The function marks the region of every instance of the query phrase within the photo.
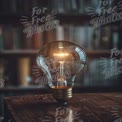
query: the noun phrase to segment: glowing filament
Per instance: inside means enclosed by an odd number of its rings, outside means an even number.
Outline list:
[[[67,53],[54,53],[54,56],[57,57],[65,57],[70,55]]]
[[[57,88],[62,88],[67,86],[67,82],[64,75],[64,61],[59,61],[60,65],[60,72],[59,76],[57,80]]]
[[[70,55],[67,53],[54,53],[53,55],[57,58],[62,58],[59,62],[59,77],[57,79],[57,88],[62,88],[67,86],[67,82],[64,75],[64,65],[65,61],[62,59],[68,56]]]

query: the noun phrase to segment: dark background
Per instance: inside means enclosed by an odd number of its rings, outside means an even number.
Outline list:
[[[4,82],[4,87],[0,87],[1,104],[3,101],[3,97],[6,96],[20,95],[45,93],[49,93],[50,91],[47,86],[41,87],[39,82],[35,81],[38,77],[34,74],[33,70],[37,66],[36,61],[36,56],[39,49],[48,43],[59,40],[64,40],[73,42],[81,46],[85,51],[87,55],[87,64],[84,69],[77,75],[74,88],[74,92],[115,92],[121,91],[122,84],[121,79],[122,79],[121,72],[118,74],[114,73],[110,78],[105,79],[105,71],[112,72],[111,68],[114,64],[110,58],[111,53],[111,49],[116,48],[117,50],[121,50],[122,28],[122,21],[120,20],[116,22],[111,22],[108,24],[102,25],[95,29],[89,22],[94,18],[99,17],[96,13],[93,18],[89,13],[88,9],[90,6],[95,14],[95,10],[100,7],[98,6],[100,2],[99,0],[1,0],[0,3],[0,80]],[[24,15],[27,18],[26,22],[31,22],[32,10],[36,6],[42,10],[43,7],[49,8],[47,12],[37,16],[41,18],[41,17],[51,13],[54,9],[57,13],[55,19],[59,20],[60,22],[59,26],[55,30],[55,28],[48,31],[44,31],[40,33],[34,33],[31,37],[27,38],[25,33],[23,31],[25,28],[21,21]],[[109,4],[105,5],[103,9],[107,9],[115,6],[122,2],[121,0],[114,0]],[[113,56],[120,61],[121,57],[121,54]],[[121,67],[121,63],[117,63],[113,69]],[[104,60],[100,58],[105,58],[106,67],[100,63]],[[0,115],[2,115],[3,109],[2,103],[1,105],[1,111]],[[119,10],[117,8],[117,13],[121,12],[121,5]],[[105,16],[111,15],[106,13],[105,13]],[[39,23],[40,26],[45,23]],[[42,71],[38,70],[39,74],[40,72]]]

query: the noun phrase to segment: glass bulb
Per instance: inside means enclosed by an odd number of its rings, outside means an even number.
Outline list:
[[[63,41],[55,41],[53,42],[48,44],[41,49],[40,50],[37,57],[37,63],[38,65],[42,70],[47,77],[49,86],[56,91],[54,92],[58,94],[59,95],[54,97],[59,97],[59,99],[68,98],[72,97],[71,90],[74,85],[75,78],[77,74],[78,73],[82,70],[86,63],[86,55],[82,48],[79,46],[71,42]],[[63,90],[65,93],[60,92]]]

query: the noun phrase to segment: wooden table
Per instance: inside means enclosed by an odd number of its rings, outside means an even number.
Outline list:
[[[6,122],[11,119],[12,121],[10,122],[122,122],[122,93],[81,93],[79,94],[73,94],[73,98],[71,99],[70,100],[68,105],[66,106],[60,106],[55,100],[51,94],[46,94],[30,96],[7,97],[3,100],[5,100],[5,106],[7,109],[5,113],[5,114],[9,114],[4,116],[9,116],[8,120],[6,120]]]

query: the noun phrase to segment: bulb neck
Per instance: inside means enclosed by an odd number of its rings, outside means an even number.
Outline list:
[[[71,97],[72,99],[72,87],[56,88],[54,87],[53,89],[52,87],[53,93],[53,95],[56,100],[60,103],[63,104],[67,104],[67,102]]]

